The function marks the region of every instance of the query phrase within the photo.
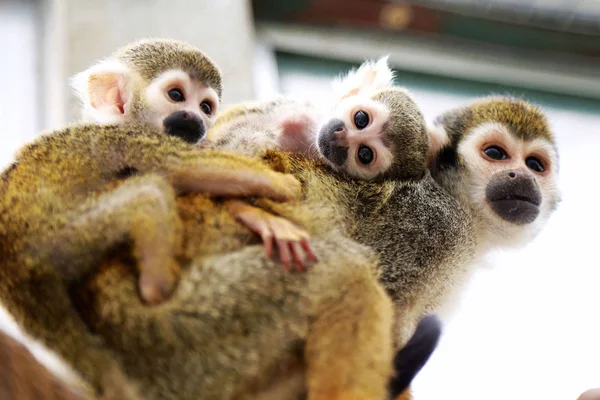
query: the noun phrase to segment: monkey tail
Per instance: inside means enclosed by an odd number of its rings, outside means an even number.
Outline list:
[[[414,378],[426,363],[436,348],[438,344],[442,331],[442,325],[440,319],[435,315],[425,315],[419,322],[413,335],[406,345],[397,352],[394,361],[394,367],[395,375],[390,381],[388,391],[390,399],[394,399],[402,393],[410,384]]]

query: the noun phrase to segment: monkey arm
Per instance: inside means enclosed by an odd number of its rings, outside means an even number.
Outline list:
[[[300,184],[294,177],[274,171],[261,161],[232,152],[212,150],[197,150],[177,138],[168,136],[144,126],[109,126],[103,128],[104,133],[100,139],[93,139],[95,127],[86,126],[79,129],[88,129],[93,145],[89,146],[88,154],[82,154],[97,162],[107,172],[115,172],[129,170],[139,173],[148,173],[152,172],[165,176],[178,192],[204,192],[217,196],[255,196],[264,197],[277,201],[297,200],[301,194]]]
[[[276,201],[286,201],[300,199],[301,189],[299,181],[292,176],[273,171],[259,160],[228,152],[205,150],[197,151],[193,158],[183,159],[170,159],[166,172],[169,180],[177,190],[184,192],[205,192],[216,196],[235,197],[255,196],[269,198]]]

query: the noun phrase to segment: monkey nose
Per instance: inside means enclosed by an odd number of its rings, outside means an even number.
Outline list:
[[[205,127],[203,121],[191,112],[185,111],[180,111],[172,114],[165,118],[163,122],[167,135],[178,137],[191,144],[197,143],[205,134]]]

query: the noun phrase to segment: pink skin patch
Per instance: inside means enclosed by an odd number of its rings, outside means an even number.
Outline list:
[[[316,123],[313,118],[309,113],[301,112],[295,114],[286,116],[281,119],[278,124],[279,132],[278,143],[283,150],[293,152],[308,153],[310,149],[315,143],[315,137]]]

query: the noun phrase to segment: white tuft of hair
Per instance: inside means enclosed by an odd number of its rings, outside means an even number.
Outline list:
[[[335,98],[339,101],[344,98],[366,91],[370,92],[386,88],[392,86],[395,77],[393,72],[388,65],[389,54],[377,60],[368,60],[364,62],[357,68],[350,71],[345,75],[341,75],[332,81],[332,86]]]

